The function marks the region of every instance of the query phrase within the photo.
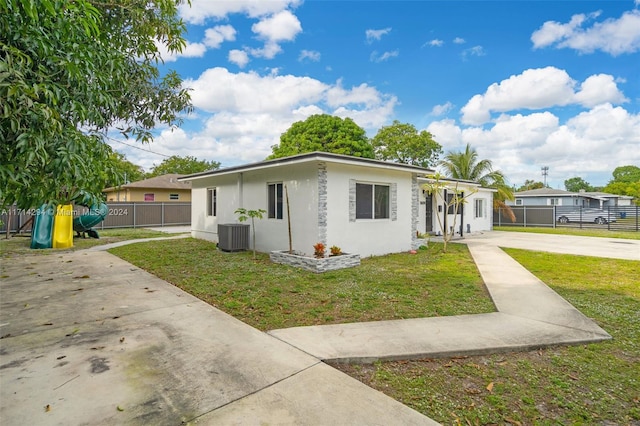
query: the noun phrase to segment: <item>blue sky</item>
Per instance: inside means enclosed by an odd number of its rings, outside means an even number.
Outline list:
[[[195,110],[178,129],[157,128],[157,140],[139,150],[115,141],[111,145],[133,162],[148,169],[170,155],[190,155],[231,166],[264,159],[291,124],[318,112],[353,118],[371,136],[394,119],[430,131],[446,151],[460,151],[468,143],[505,173],[514,186],[529,179],[542,181],[541,166],[549,166],[548,184],[562,189],[564,180],[578,175],[594,185],[605,185],[616,167],[631,164],[640,166],[640,1],[326,1],[322,0],[224,1],[192,0],[191,7],[184,6],[180,12],[188,27],[188,45],[180,55],[163,54],[164,68],[178,71],[191,91]]]

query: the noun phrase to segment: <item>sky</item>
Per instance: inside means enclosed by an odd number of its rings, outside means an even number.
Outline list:
[[[596,186],[606,185],[616,167],[627,165],[640,166],[640,0],[574,1],[402,1],[250,0],[221,1],[191,0],[191,6],[181,5],[180,13],[187,26],[187,47],[175,56],[163,49],[161,71],[177,70],[191,94],[194,110],[178,128],[157,127],[154,142],[145,146],[111,139],[110,144],[130,161],[148,170],[170,155],[193,156],[202,160],[216,160],[226,167],[264,160],[291,124],[322,113],[351,118],[372,136],[395,120],[429,131],[446,152],[464,150],[467,143],[477,150],[480,159],[490,159],[496,169],[503,170],[511,185],[520,186],[527,180],[544,181],[541,167],[548,167],[547,184],[563,190],[565,180],[577,176]]]

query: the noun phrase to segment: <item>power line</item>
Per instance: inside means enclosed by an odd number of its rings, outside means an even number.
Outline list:
[[[105,135],[106,138],[112,141],[117,142],[130,147],[144,151],[144,152],[159,155],[168,158],[172,157],[169,155],[164,154],[144,149],[138,146],[126,143],[122,141]]]

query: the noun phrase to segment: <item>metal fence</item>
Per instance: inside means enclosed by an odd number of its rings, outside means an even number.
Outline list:
[[[633,206],[614,206],[598,208],[563,206],[511,206],[516,219],[513,223],[503,209],[493,212],[493,226],[539,227],[595,229],[630,231],[640,231],[640,206]]]
[[[97,229],[146,227],[157,226],[175,226],[191,224],[191,203],[177,202],[108,202],[108,214],[104,221],[97,225]],[[31,232],[30,220],[35,213],[35,209],[27,210],[20,210],[14,207],[0,213],[0,219],[0,233],[6,233],[8,226],[11,232]],[[74,206],[74,216],[88,213],[88,209],[81,206]]]

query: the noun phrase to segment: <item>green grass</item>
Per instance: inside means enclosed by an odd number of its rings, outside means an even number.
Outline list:
[[[218,251],[213,243],[194,239],[148,242],[113,248],[110,252],[181,288],[212,305],[257,328],[264,330],[306,325],[369,321],[491,312],[495,310],[467,248],[463,245],[450,245],[447,253],[442,253],[442,245],[432,243],[428,250],[419,250],[417,254],[403,253],[364,259],[359,267],[317,274],[288,266],[270,263],[268,255],[259,253],[255,262],[250,252],[228,253]]]
[[[95,246],[127,240],[168,236],[166,233],[140,228],[118,228],[114,229],[99,230],[99,239],[74,237],[74,247],[67,249],[44,249],[34,250],[30,249],[30,245],[31,241],[29,235],[17,235],[7,240],[4,235],[0,236],[0,256],[5,257],[9,257],[17,255],[43,255],[57,253],[61,251],[86,249]]]
[[[626,231],[615,231],[603,229],[587,228],[580,229],[578,228],[570,228],[564,227],[560,228],[542,227],[527,227],[505,226],[494,226],[493,230],[501,231],[552,234],[596,237],[609,238],[632,239],[640,239],[640,232]]]
[[[520,424],[532,425],[596,424],[627,425],[640,423],[640,292],[640,262],[554,254],[508,249],[507,252],[612,335],[613,340],[602,343],[518,353],[439,360],[379,363],[371,366],[335,366],[443,424]]]

